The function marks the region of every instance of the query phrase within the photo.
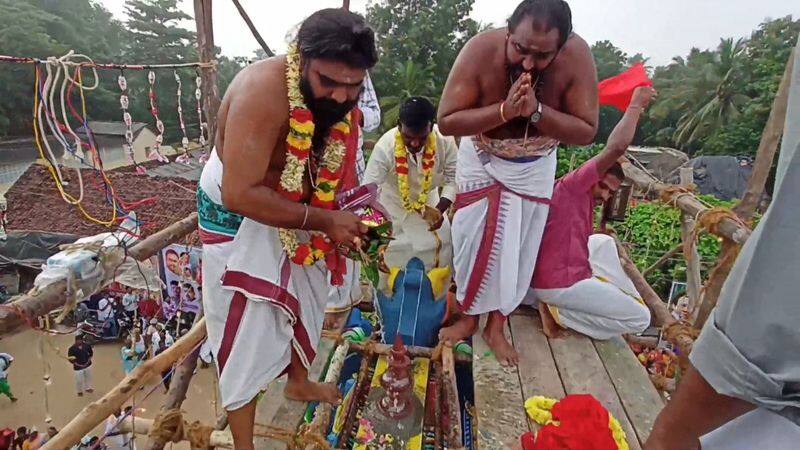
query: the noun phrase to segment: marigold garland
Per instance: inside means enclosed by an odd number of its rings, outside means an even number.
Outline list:
[[[287,147],[286,164],[281,174],[278,192],[291,201],[300,202],[302,198],[303,182],[309,159],[315,127],[311,111],[306,107],[300,88],[300,55],[296,43],[291,45],[287,54],[286,77],[290,109],[289,114],[289,123],[290,127],[286,140]],[[309,205],[328,210],[335,209],[335,195],[342,177],[343,162],[346,149],[346,143],[351,131],[351,118],[349,114],[344,119],[332,127],[326,141],[321,163],[317,176],[317,186]],[[313,232],[310,241],[301,244],[295,231],[287,229],[279,229],[279,236],[284,248],[292,262],[303,265],[312,265],[326,257],[335,247],[327,236],[318,232]]]
[[[423,179],[421,183],[421,189],[416,201],[412,202],[410,198],[411,196],[410,187],[408,179],[409,168],[408,163],[408,153],[400,131],[398,130],[395,137],[395,156],[396,170],[398,177],[398,186],[404,209],[410,213],[421,213],[426,205],[429,193],[431,189],[433,178],[433,168],[435,164],[436,146],[437,142],[434,132],[430,133],[427,138],[422,158],[422,173]]]

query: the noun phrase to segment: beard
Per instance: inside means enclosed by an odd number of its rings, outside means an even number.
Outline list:
[[[320,149],[328,132],[331,127],[342,120],[356,105],[358,100],[349,100],[345,103],[341,103],[329,98],[315,98],[310,82],[306,76],[301,76],[300,85],[300,91],[303,96],[306,105],[313,116],[313,120],[315,127],[314,134],[312,140],[313,148]]]
[[[516,81],[519,77],[525,73],[529,73],[533,78],[534,72],[532,69],[531,71],[525,70],[522,64],[518,64],[510,65],[510,63],[507,67],[507,71],[512,83]]]

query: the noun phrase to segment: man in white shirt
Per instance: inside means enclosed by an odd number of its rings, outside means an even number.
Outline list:
[[[416,256],[424,262],[427,270],[437,267],[452,267],[452,249],[449,220],[445,214],[455,199],[456,189],[455,180],[457,149],[454,139],[440,134],[434,122],[436,111],[430,100],[420,97],[411,97],[401,105],[398,126],[385,133],[376,144],[368,163],[363,183],[375,183],[381,188],[380,201],[392,217],[394,240],[390,243],[384,255],[384,261],[388,267],[404,268],[410,259]]]
[[[8,381],[8,370],[10,366],[14,359],[10,354],[6,353],[0,353],[0,395],[6,395],[12,402],[16,402],[17,398],[13,394],[10,388]]]
[[[132,288],[127,288],[126,294],[122,298],[122,305],[124,309],[125,313],[128,317],[133,318],[136,310],[138,306],[138,298],[136,294],[134,294]]]

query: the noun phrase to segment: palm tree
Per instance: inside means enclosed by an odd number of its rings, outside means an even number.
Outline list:
[[[414,96],[419,96],[427,98],[434,104],[438,104],[438,97],[434,94],[435,88],[432,71],[430,67],[422,67],[410,60],[404,63],[396,63],[395,70],[398,75],[399,85],[392,90],[396,95],[384,96],[380,98],[380,104],[383,115],[382,122],[382,128],[387,129],[395,126],[399,118],[400,105],[408,98]]]
[[[745,53],[745,40],[722,39],[717,51],[713,53],[711,60],[700,65],[694,70],[689,70],[686,78],[679,80],[688,89],[684,90],[684,97],[681,105],[687,110],[679,119],[674,136],[675,143],[681,147],[689,146],[708,136],[717,128],[723,126],[740,114],[740,108],[749,98],[740,92],[743,84],[741,67]]]

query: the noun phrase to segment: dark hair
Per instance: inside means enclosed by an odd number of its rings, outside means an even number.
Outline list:
[[[181,284],[176,280],[172,280],[170,283],[171,286],[178,286]]]
[[[565,0],[523,0],[517,7],[508,20],[507,25],[509,31],[512,33],[522,20],[526,17],[531,17],[535,26],[544,26],[547,30],[555,28],[559,31],[560,41],[560,46],[563,46],[572,32],[572,16],[571,9]]]
[[[436,115],[436,111],[432,103],[427,99],[423,97],[411,97],[404,101],[400,108],[399,115],[399,121],[406,127],[415,132],[420,131],[432,123]]]
[[[378,59],[373,30],[369,28],[361,16],[340,8],[321,9],[314,13],[305,20],[300,27],[297,36],[299,50],[303,58],[313,59],[318,58],[340,61],[352,67],[367,69],[372,68],[376,63]]]
[[[606,172],[606,174],[609,174],[614,176],[620,180],[624,181],[626,177],[623,170],[621,165],[619,162],[615,162]]]

